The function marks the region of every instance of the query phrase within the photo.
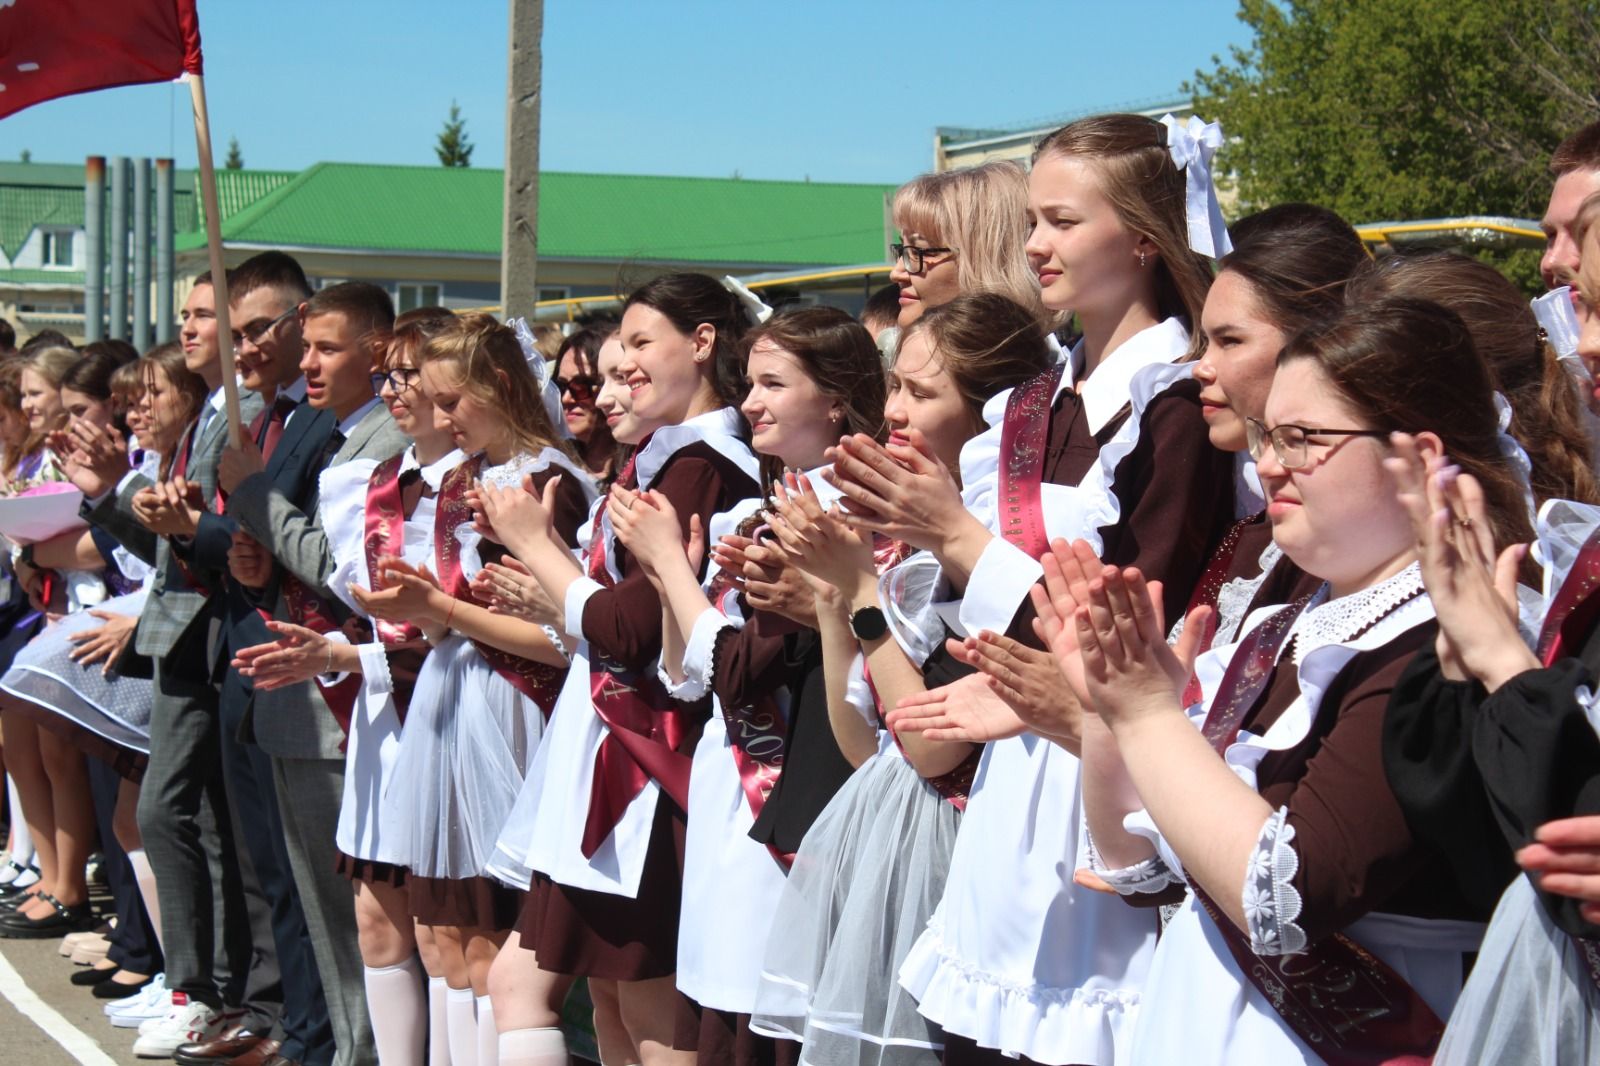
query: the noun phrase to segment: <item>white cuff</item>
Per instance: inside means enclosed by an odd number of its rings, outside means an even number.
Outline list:
[[[1019,609],[1028,597],[1029,589],[1042,578],[1043,572],[1038,562],[1002,537],[994,536],[984,549],[968,581],[959,616],[962,625],[968,633],[975,634],[985,630],[1002,634],[1009,628]]]
[[[670,696],[677,700],[688,702],[703,699],[713,684],[714,656],[717,639],[723,630],[734,628],[730,620],[718,610],[708,607],[696,619],[686,643],[682,663],[678,665],[683,679],[674,682],[667,672],[667,664],[661,663],[658,667],[658,675]]]
[[[1298,868],[1298,857],[1293,847],[1294,828],[1287,824],[1288,808],[1277,809],[1264,823],[1250,860],[1242,894],[1242,904],[1253,953],[1260,955],[1283,955],[1304,952],[1307,938],[1297,922],[1302,910],[1302,898],[1291,882]]]
[[[564,603],[564,616],[566,631],[569,636],[580,641],[586,640],[583,631],[583,611],[589,599],[597,593],[603,590],[603,586],[591,578],[584,576],[576,579],[570,583],[566,591]]]
[[[1114,869],[1108,867],[1095,846],[1092,837],[1088,839],[1089,868],[1119,895],[1151,894],[1162,891],[1170,885],[1181,882],[1158,853],[1129,867]]]
[[[858,652],[851,662],[847,676],[844,697],[846,701],[869,725],[879,729],[883,728],[873,690],[865,677],[865,656]]]
[[[385,646],[379,641],[358,646],[358,652],[364,678],[364,690],[368,697],[370,706],[381,708],[386,700],[393,692],[393,682],[388,666]]]
[[[112,489],[87,501],[87,506],[91,509],[97,507],[106,500],[118,498],[126,485],[135,477],[142,475],[138,469],[130,469],[115,485]]]
[[[317,680],[322,687],[331,687],[341,683],[349,676],[349,672],[325,672],[318,675]],[[349,646],[350,642],[347,636],[342,631],[331,631],[323,635],[330,643]]]

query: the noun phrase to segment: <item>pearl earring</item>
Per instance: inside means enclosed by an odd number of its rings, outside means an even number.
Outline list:
[[[1146,266],[1147,262],[1147,255],[1142,249],[1139,253],[1139,264],[1142,268]]]

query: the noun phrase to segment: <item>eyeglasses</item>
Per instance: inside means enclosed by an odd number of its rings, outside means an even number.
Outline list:
[[[927,269],[929,256],[954,255],[956,250],[946,247],[929,247],[925,248],[901,243],[889,245],[894,257],[910,274],[921,274]]]
[[[561,394],[569,394],[577,404],[592,404],[596,398],[601,383],[598,379],[587,377],[579,377],[565,378],[557,376],[551,380]]]
[[[387,385],[397,396],[419,385],[421,370],[411,367],[398,367],[385,372],[374,372],[372,376],[374,390],[380,390]]]
[[[1368,437],[1387,441],[1390,435],[1388,431],[1374,430],[1317,428],[1286,424],[1268,429],[1261,421],[1247,417],[1246,422],[1248,452],[1258,463],[1270,443],[1280,465],[1290,471],[1304,471],[1312,466],[1308,451],[1313,436]]]
[[[242,340],[249,340],[252,345],[259,346],[277,327],[299,311],[299,305],[295,304],[278,316],[266,322],[255,321],[232,332],[232,340],[236,351]]]

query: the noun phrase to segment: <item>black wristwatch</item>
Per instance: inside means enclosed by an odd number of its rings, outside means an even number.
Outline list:
[[[849,619],[850,629],[859,640],[875,640],[884,636],[888,630],[887,622],[883,612],[878,606],[866,606],[852,613]]]

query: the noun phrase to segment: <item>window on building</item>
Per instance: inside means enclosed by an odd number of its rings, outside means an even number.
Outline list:
[[[74,265],[73,254],[74,231],[70,230],[43,230],[41,234],[41,264],[46,267],[70,268]]]
[[[538,289],[537,300],[541,302],[566,299],[570,297],[570,289],[566,287],[553,287],[543,286]]]
[[[442,301],[442,286],[434,283],[399,283],[396,288],[396,313],[403,313],[420,307],[439,306]]]

